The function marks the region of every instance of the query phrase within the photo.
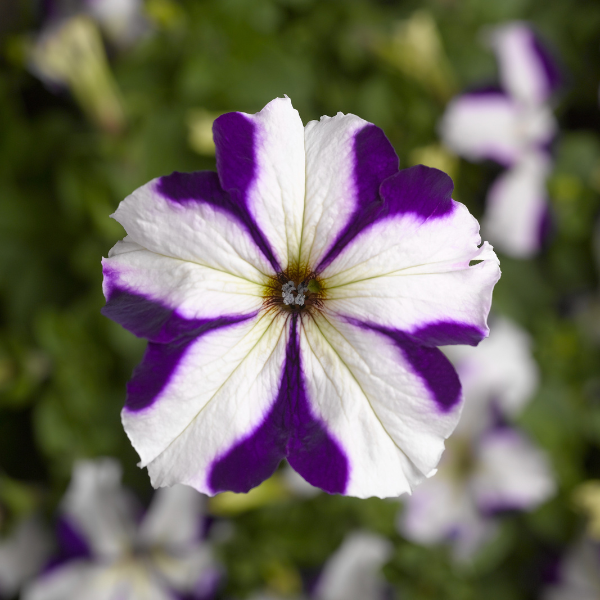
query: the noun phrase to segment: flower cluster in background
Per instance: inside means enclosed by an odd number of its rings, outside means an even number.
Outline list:
[[[580,600],[598,596],[600,521],[600,335],[598,244],[600,201],[600,108],[598,104],[600,8],[588,0],[502,3],[432,1],[420,7],[398,2],[289,0],[43,0],[0,5],[0,296],[0,597],[32,599],[90,598],[104,600],[147,598],[301,600],[477,599],[504,600]],[[473,348],[443,348],[462,380],[466,405],[434,475],[399,499],[354,498],[328,494],[307,483],[286,464],[248,494],[224,492],[208,499],[191,488],[152,489],[119,419],[128,379],[144,354],[145,344],[102,316],[100,258],[125,235],[120,225],[107,218],[134,189],[171,172],[216,171],[219,150],[211,134],[214,121],[231,110],[252,114],[287,94],[305,123],[339,112],[356,115],[384,130],[404,169],[421,164],[448,172],[454,183],[453,197],[478,219],[501,262],[502,276],[494,291],[490,338]],[[382,349],[372,343],[367,357],[376,371]],[[457,298],[441,298],[440,313]]]

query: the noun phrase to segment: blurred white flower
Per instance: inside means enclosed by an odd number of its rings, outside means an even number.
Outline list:
[[[0,541],[0,598],[9,598],[16,595],[21,586],[38,573],[49,558],[52,548],[50,537],[38,517],[29,517],[19,522],[9,536]]]
[[[553,585],[548,587],[543,596],[543,600],[595,600],[600,597],[600,543],[589,538],[584,538],[567,552],[567,553],[558,570],[558,581]]]
[[[199,599],[209,598],[217,585],[218,571],[208,544],[202,540],[201,531],[204,497],[191,488],[178,486],[156,492],[150,508],[140,521],[134,498],[120,486],[121,470],[117,462],[111,459],[101,459],[94,461],[81,461],[75,467],[71,484],[62,503],[62,515],[70,540],[71,560],[60,563],[26,587],[23,598],[27,600],[151,600],[172,599],[174,594],[187,594],[190,598]],[[78,547],[78,557],[71,549]]]
[[[309,597],[313,600],[382,600],[385,596],[387,585],[381,573],[382,566],[391,559],[392,551],[392,545],[386,538],[364,531],[356,531],[347,535],[340,547],[327,561],[320,576],[314,591]],[[266,592],[252,596],[252,600],[283,600],[279,596]]]
[[[499,65],[501,89],[484,89],[459,96],[450,102],[440,125],[440,134],[445,144],[455,152],[472,161],[491,159],[507,167],[506,171],[489,191],[487,211],[482,222],[482,230],[501,251],[518,258],[529,258],[539,250],[547,229],[548,215],[546,180],[551,168],[548,146],[556,132],[558,126],[547,101],[560,83],[558,69],[529,26],[521,22],[513,22],[493,29],[489,35],[489,42],[496,55]]]
[[[456,560],[468,560],[477,549],[494,536],[497,526],[495,515],[504,510],[531,510],[555,494],[556,485],[547,456],[531,442],[523,432],[506,424],[506,419],[514,417],[531,397],[537,386],[538,376],[537,367],[530,353],[529,337],[512,322],[497,318],[491,325],[490,337],[475,348],[455,350],[446,349],[460,376],[465,396],[465,407],[455,434],[449,439],[436,476],[426,481],[407,498],[405,508],[398,521],[399,531],[409,539],[427,545],[446,541],[451,543]]]
[[[144,13],[144,6],[142,0],[83,0],[85,11],[95,19],[112,42],[121,47],[128,47],[149,31],[149,23]]]

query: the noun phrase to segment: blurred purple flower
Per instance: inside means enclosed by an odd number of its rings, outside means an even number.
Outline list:
[[[538,252],[548,229],[548,213],[546,179],[551,169],[551,160],[548,148],[557,130],[557,124],[548,102],[551,95],[561,83],[558,68],[531,28],[523,22],[512,22],[496,28],[491,32],[490,42],[499,63],[501,89],[483,89],[461,95],[450,102],[440,125],[440,134],[445,144],[455,152],[472,161],[491,159],[507,167],[488,192],[486,212],[482,222],[482,232],[504,253],[519,258],[527,258]]]
[[[190,487],[178,486],[156,492],[150,508],[140,521],[136,499],[120,486],[121,468],[112,458],[93,461],[80,461],[75,467],[71,484],[62,502],[60,535],[63,548],[62,560],[55,564],[24,590],[23,600],[171,600],[176,595],[196,600],[212,597],[216,587],[219,572],[208,544],[202,538],[203,497]]]
[[[465,407],[455,434],[449,441],[436,476],[425,482],[407,499],[405,509],[399,518],[399,530],[409,539],[426,545],[447,541],[451,543],[455,559],[468,560],[478,548],[493,537],[497,528],[496,513],[506,510],[532,510],[555,493],[555,484],[548,458],[517,428],[506,425],[506,419],[515,416],[530,398],[537,384],[537,368],[530,354],[528,336],[515,325],[506,319],[497,319],[492,323],[490,337],[471,352],[448,352],[459,373],[465,394]]]

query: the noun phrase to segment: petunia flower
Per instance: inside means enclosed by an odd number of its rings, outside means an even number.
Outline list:
[[[436,345],[461,343],[476,344],[486,336],[492,289],[501,274],[493,249],[479,239],[478,224],[463,205],[452,200],[453,181],[441,171],[421,166],[398,171],[398,158],[382,130],[352,114],[323,117],[304,126],[288,98],[272,100],[259,114],[229,113],[217,118],[213,127],[218,172],[176,173],[153,180],[124,199],[113,216],[129,234],[104,259],[105,315],[150,343],[129,384],[122,422],[156,488],[182,482],[210,495],[226,490],[244,493],[271,475],[284,457],[309,483],[331,493],[387,497],[407,492],[433,472],[461,410],[461,390],[455,371]]]
[[[94,461],[82,461],[75,466],[72,482],[63,500],[59,530],[63,553],[55,565],[26,588],[23,595],[24,600],[164,600],[170,600],[177,594],[197,600],[209,599],[215,590],[218,573],[209,545],[201,539],[203,497],[189,487],[179,486],[157,492],[148,511],[140,521],[135,500],[120,484],[121,470],[117,462],[111,459],[101,459]]]
[[[557,124],[548,101],[560,82],[558,68],[527,23],[513,22],[493,29],[489,38],[498,61],[501,88],[483,89],[461,95],[450,102],[440,124],[440,134],[445,144],[456,153],[472,161],[491,159],[506,167],[488,193],[486,212],[482,224],[483,231],[500,250],[514,257],[527,258],[539,251],[548,227],[548,211],[546,181],[551,169],[551,160],[548,149],[557,129]]]
[[[449,443],[436,476],[423,484],[406,501],[405,510],[399,515],[398,528],[409,539],[425,545],[450,542],[456,560],[467,560],[484,544],[493,538],[497,531],[497,513],[508,510],[532,510],[551,497],[557,489],[548,458],[521,430],[507,424],[508,419],[518,414],[535,390],[538,376],[537,368],[530,354],[528,336],[514,324],[504,319],[496,319],[492,324],[490,337],[472,352],[457,352],[454,358],[465,392],[465,410],[455,433]]]
[[[365,531],[356,531],[348,534],[341,545],[327,561],[313,591],[308,597],[313,600],[382,600],[387,597],[386,592],[388,587],[381,573],[382,566],[391,559],[392,551],[392,546],[388,539]],[[264,593],[252,596],[252,600],[280,600],[277,596],[269,593]]]

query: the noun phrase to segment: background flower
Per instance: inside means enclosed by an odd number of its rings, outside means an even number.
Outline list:
[[[120,486],[121,470],[117,462],[109,458],[80,463],[75,466],[71,485],[63,500],[59,526],[62,553],[55,564],[24,590],[24,598],[32,600],[65,600],[85,597],[111,600],[119,598],[172,598],[175,593],[202,600],[213,597],[218,579],[218,569],[207,542],[202,540],[202,497],[192,489],[180,486],[161,491],[156,494],[148,511],[142,518],[134,497]]]
[[[440,133],[445,143],[454,151],[470,160],[492,159],[507,167],[490,188],[482,228],[491,241],[504,253],[519,258],[527,258],[538,251],[547,232],[548,212],[546,181],[551,169],[549,145],[556,132],[557,126],[548,101],[559,85],[560,79],[557,66],[529,25],[520,21],[499,26],[489,31],[487,37],[498,61],[501,87],[477,90],[458,97],[451,101],[440,124]]]

